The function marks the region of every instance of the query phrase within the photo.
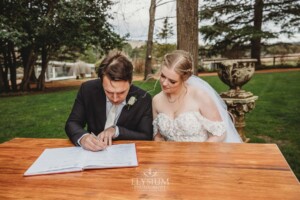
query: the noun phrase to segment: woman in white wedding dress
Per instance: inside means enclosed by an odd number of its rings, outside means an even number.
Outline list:
[[[154,119],[153,124],[155,141],[178,141],[201,142],[228,142],[241,143],[242,141],[233,124],[227,111],[227,107],[223,101],[211,86],[200,78],[193,75],[193,61],[191,55],[184,51],[178,50],[165,55],[160,74],[160,83],[162,91],[153,97],[153,115]]]

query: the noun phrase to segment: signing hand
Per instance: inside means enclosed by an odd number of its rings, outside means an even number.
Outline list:
[[[112,140],[115,134],[116,129],[114,128],[116,127],[110,127],[101,132],[98,136],[99,140],[105,144],[106,145],[110,145],[108,146],[112,145]]]
[[[96,136],[92,134],[88,134],[84,136],[83,137],[80,141],[81,146],[85,149],[87,150],[94,151],[99,151],[105,149],[107,146],[107,144],[105,143]]]

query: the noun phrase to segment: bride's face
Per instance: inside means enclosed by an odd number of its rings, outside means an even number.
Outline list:
[[[165,93],[170,94],[178,92],[182,86],[182,81],[180,75],[176,73],[173,69],[170,69],[166,67],[162,67],[162,68],[160,76],[160,84],[162,89]]]

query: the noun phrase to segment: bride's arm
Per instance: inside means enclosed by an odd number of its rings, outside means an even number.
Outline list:
[[[218,136],[216,136],[212,135],[214,136],[210,135],[209,138],[205,141],[208,142],[222,142],[225,138],[226,133],[222,134],[224,135]]]
[[[154,141],[165,141],[165,138],[158,132],[159,133],[155,134],[154,139]]]
[[[197,92],[198,102],[199,104],[200,112],[204,118],[208,119],[209,121],[219,123],[217,122],[222,122],[222,119],[217,107],[214,102],[209,95],[205,92],[198,93],[200,92],[198,90]],[[226,135],[226,131],[224,129],[224,132],[221,136],[220,134],[216,135],[216,133],[209,134],[209,136],[206,142],[221,142],[225,139]]]
[[[154,120],[153,125],[154,126],[153,139],[155,141],[165,141],[165,138],[159,133],[158,129],[157,125],[158,126],[155,119],[156,119],[158,113],[157,108],[158,96],[155,96],[152,101],[153,117]]]

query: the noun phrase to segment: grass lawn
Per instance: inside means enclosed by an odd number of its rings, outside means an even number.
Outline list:
[[[256,108],[251,112],[246,115],[246,134],[251,140],[251,142],[260,143],[276,143],[279,147],[299,180],[300,180],[300,97],[300,88],[299,84],[300,76],[300,72],[284,72],[278,73],[256,74],[252,79],[243,89],[250,91],[259,97],[256,103]],[[65,122],[69,114],[78,90],[69,90],[50,93],[11,97],[0,98],[0,143],[16,137],[56,138],[67,138],[64,131]],[[219,77],[202,77],[208,82],[219,92],[225,91],[229,88],[220,81]],[[136,82],[134,83],[148,91],[154,89],[155,81],[147,82]],[[161,90],[158,82],[154,91],[150,92],[153,95]]]

